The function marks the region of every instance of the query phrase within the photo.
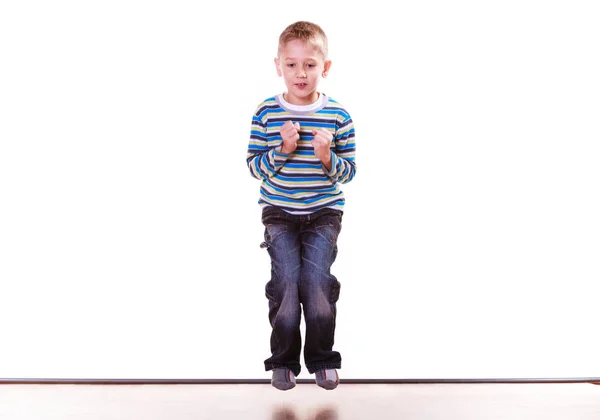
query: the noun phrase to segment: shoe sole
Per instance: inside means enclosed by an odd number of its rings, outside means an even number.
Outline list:
[[[285,382],[287,383],[272,382],[272,386],[279,390],[285,391],[290,389],[294,388],[296,384],[295,383]]]
[[[327,390],[331,390],[336,389],[339,383],[338,382],[328,381],[323,381],[319,383],[320,382],[315,381],[318,386]]]

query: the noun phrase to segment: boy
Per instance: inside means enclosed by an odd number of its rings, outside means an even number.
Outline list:
[[[271,260],[271,278],[265,288],[272,331],[270,343],[272,355],[265,362],[265,370],[273,370],[271,384],[279,390],[293,389],[300,370],[301,335],[300,337],[301,303],[305,318],[306,334],[304,351],[305,365],[320,387],[333,390],[340,383],[336,368],[341,368],[341,355],[333,350],[336,310],[340,284],[329,271],[337,255],[337,243],[345,200],[339,184],[351,181],[355,174],[355,146],[353,121],[341,105],[317,90],[320,79],[327,76],[332,63],[327,58],[327,37],[317,24],[301,21],[288,26],[280,35],[278,53],[275,63],[277,74],[284,79],[287,92],[267,99],[259,105],[253,118],[247,160],[251,175],[262,180],[259,203],[262,209],[262,222],[265,226],[265,242],[260,246],[268,249]]]

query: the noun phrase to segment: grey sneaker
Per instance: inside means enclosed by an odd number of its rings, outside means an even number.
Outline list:
[[[286,368],[274,368],[273,371],[271,383],[277,389],[285,391],[294,388],[296,384],[296,378],[294,374],[290,369]]]
[[[315,380],[317,385],[327,390],[331,390],[336,388],[339,383],[339,377],[336,369],[321,369],[315,372]]]

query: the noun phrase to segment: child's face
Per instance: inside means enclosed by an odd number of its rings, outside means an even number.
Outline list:
[[[275,59],[275,63],[278,75],[284,79],[287,89],[286,101],[292,104],[299,105],[306,105],[314,103],[318,98],[317,88],[321,77],[326,77],[328,71],[331,65],[331,60],[325,61],[324,58],[317,48],[301,40],[292,40],[287,43],[283,49],[279,51],[279,57]]]

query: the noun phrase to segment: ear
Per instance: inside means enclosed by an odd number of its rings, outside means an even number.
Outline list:
[[[278,76],[281,77],[282,77],[282,72],[280,66],[280,62],[278,58],[276,58],[275,57],[274,62]]]
[[[330,60],[326,60],[324,64],[324,69],[322,75],[323,78],[327,77],[328,74],[332,64],[332,61]]]

